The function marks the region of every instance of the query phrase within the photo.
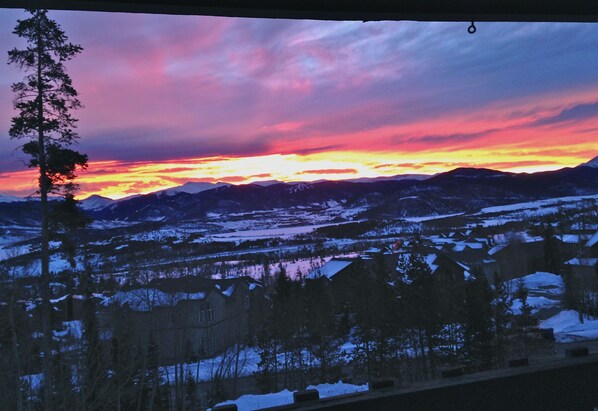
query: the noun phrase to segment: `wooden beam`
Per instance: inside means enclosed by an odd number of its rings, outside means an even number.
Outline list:
[[[598,0],[2,0],[1,7],[10,8],[43,8],[61,10],[74,10],[168,14],[299,19],[372,21],[385,20],[442,21],[510,21],[543,22],[598,22]]]

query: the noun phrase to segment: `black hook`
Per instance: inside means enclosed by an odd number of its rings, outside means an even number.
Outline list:
[[[473,34],[477,31],[476,27],[474,23],[474,21],[472,21],[470,26],[469,26],[467,30],[469,32],[467,33]]]

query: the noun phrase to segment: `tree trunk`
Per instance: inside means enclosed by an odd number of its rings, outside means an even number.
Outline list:
[[[17,380],[16,387],[16,403],[17,411],[22,411],[23,409],[21,387],[21,377],[22,373],[18,348],[18,342],[16,330],[15,326],[14,313],[14,302],[15,304],[14,294],[11,293],[11,297],[9,303],[9,311],[8,315],[9,319],[9,326],[11,330],[11,337],[13,356],[13,360],[15,364]]]
[[[38,147],[40,178],[39,182],[41,201],[41,271],[42,305],[43,355],[44,389],[44,399],[43,403],[44,411],[49,411],[53,409],[53,400],[54,378],[52,366],[52,336],[50,300],[49,245],[48,200],[48,179],[46,173],[46,162],[44,132],[43,126],[44,122],[42,74],[42,68],[43,42],[41,32],[41,27],[37,26],[37,82],[38,104],[37,111],[38,133]]]

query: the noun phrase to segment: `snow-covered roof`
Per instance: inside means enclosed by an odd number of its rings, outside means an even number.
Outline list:
[[[69,294],[66,294],[62,296],[55,299],[49,299],[50,303],[55,304],[56,304],[67,299],[69,296]]]
[[[580,237],[580,236],[576,234],[564,234],[560,236],[561,241],[565,243],[572,244],[576,244],[580,242]],[[581,236],[582,240],[583,238],[583,236]]]
[[[428,265],[433,273],[438,269],[438,265],[434,264],[437,258],[437,255],[435,254],[429,254],[424,257],[425,260]]]
[[[222,291],[222,294],[226,296],[226,297],[230,297],[234,291],[236,287],[234,283],[233,285],[230,285],[226,290]]]
[[[455,264],[456,263],[462,268],[466,271],[469,271],[470,269],[470,267],[460,262],[455,260]]]
[[[574,258],[564,263],[570,265],[574,265],[585,266],[593,267],[597,265],[598,263],[598,258]]]
[[[592,247],[596,244],[598,244],[598,232],[597,230],[587,243],[586,246],[588,247]]]
[[[483,248],[483,244],[478,242],[461,242],[463,243],[459,243],[455,244],[452,250],[456,252],[459,252],[463,251],[467,248],[474,249],[481,249]]]
[[[506,244],[500,244],[502,245],[497,245],[491,248],[488,252],[489,255],[493,255],[499,251],[506,247]]]
[[[571,227],[574,230],[598,230],[598,224],[584,224],[577,222],[578,223],[573,223]]]
[[[355,261],[351,259],[332,259],[325,264],[323,266],[312,271],[305,277],[308,279],[316,279],[321,277],[325,277],[330,279],[339,272],[347,267]]]

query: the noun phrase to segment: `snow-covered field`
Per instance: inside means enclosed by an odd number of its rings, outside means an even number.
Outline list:
[[[319,224],[317,225],[311,225],[287,227],[282,227],[266,229],[246,230],[227,233],[215,234],[207,237],[206,239],[217,241],[241,241],[263,239],[278,237],[287,239],[300,234],[306,234],[311,232],[318,228],[330,225],[328,224]]]
[[[532,308],[533,314],[541,314],[543,310],[548,313],[553,313],[563,306],[561,301],[564,290],[564,283],[561,276],[545,272],[538,272],[508,282],[507,285],[512,295],[516,294],[520,280],[528,290],[528,303]],[[563,343],[594,339],[598,339],[598,319],[588,316],[583,316],[583,322],[581,322],[579,312],[572,310],[563,310],[554,315],[540,322],[540,327],[545,329],[552,328],[557,342]],[[514,298],[511,309],[514,314],[519,314],[521,310],[521,300]]]
[[[556,206],[568,208],[576,208],[579,202],[591,200],[598,203],[598,194],[592,194],[594,195],[576,196],[560,197],[529,202],[517,203],[507,205],[488,207],[482,209],[476,214],[478,215],[527,210],[533,210],[537,213],[540,209],[552,206]],[[549,211],[553,211],[552,207]]]
[[[257,395],[244,395],[235,400],[230,400],[216,405],[223,405],[236,404],[239,411],[248,411],[294,403],[293,402],[293,391],[285,390],[276,393]],[[345,383],[340,381],[332,384],[327,383],[307,386],[307,389],[316,389],[319,393],[319,398],[324,398],[357,392],[368,391],[368,385],[356,385]]]
[[[565,310],[552,317],[541,322],[541,328],[552,328],[557,342],[563,343],[594,339],[598,339],[598,318],[587,316],[581,316],[583,323],[580,319],[580,315],[577,311],[571,310]]]
[[[203,382],[212,380],[218,369],[222,368],[224,364],[230,361],[231,352],[211,358],[202,360],[198,362],[184,364],[184,373],[189,372],[196,381]],[[254,348],[242,348],[239,353],[239,361],[238,376],[247,376],[257,372],[260,359],[259,355]],[[164,383],[174,383],[175,370],[174,366],[161,367],[161,375]]]
[[[497,206],[483,208],[477,213],[472,216],[482,219],[478,223],[485,227],[505,225],[507,222],[521,221],[531,217],[535,217],[544,216],[557,213],[562,209],[573,209],[578,208],[580,202],[589,202],[598,203],[598,193],[592,195],[560,197],[556,198]]]
[[[439,219],[463,215],[465,213],[453,213],[455,214],[435,215],[416,217],[410,217],[404,218],[405,221],[417,223],[418,222],[429,221]]]

